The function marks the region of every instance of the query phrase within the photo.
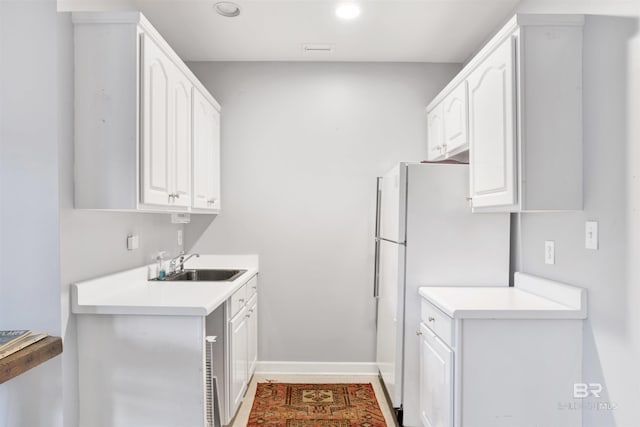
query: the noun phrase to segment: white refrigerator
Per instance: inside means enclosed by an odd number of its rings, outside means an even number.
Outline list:
[[[469,175],[468,164],[441,164],[400,163],[377,181],[374,296],[376,300],[376,325],[377,329],[376,362],[387,394],[403,426],[420,426],[418,403],[419,385],[419,338],[416,334],[420,321],[420,299],[417,289],[422,286],[465,285],[486,285],[507,286],[509,277],[510,217],[508,213],[471,213],[468,201]]]

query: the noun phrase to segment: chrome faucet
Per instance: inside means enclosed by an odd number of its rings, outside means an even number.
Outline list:
[[[197,253],[185,254],[183,250],[180,254],[172,259],[169,264],[170,270],[173,273],[184,270],[184,265],[187,261],[193,257],[198,257],[201,255]]]

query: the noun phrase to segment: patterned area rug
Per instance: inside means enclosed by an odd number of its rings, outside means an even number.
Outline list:
[[[387,427],[371,384],[303,384],[281,383],[258,383],[256,392],[247,427]]]

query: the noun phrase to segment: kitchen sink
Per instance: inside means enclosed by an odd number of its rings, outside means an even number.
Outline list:
[[[163,281],[232,281],[248,270],[232,269],[185,269],[185,270],[169,275]]]

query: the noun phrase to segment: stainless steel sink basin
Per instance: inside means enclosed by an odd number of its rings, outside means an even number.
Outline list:
[[[232,281],[248,270],[228,269],[192,269],[186,270],[173,274],[167,276],[163,281]]]

